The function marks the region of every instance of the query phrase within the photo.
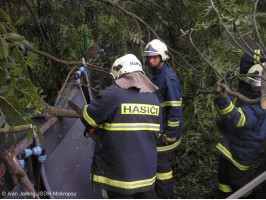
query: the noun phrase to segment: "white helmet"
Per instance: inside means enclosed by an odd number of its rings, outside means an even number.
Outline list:
[[[260,64],[256,64],[254,65],[249,69],[247,74],[254,75],[258,75],[255,77],[249,76],[248,75],[245,79],[245,82],[249,84],[255,86],[259,86],[260,88],[261,84],[261,78],[259,78],[262,76],[262,71],[263,69],[261,65]],[[262,64],[265,66],[265,63]],[[260,76],[260,77],[256,77],[259,76]]]
[[[144,50],[143,55],[144,56],[153,56],[160,55],[162,59],[162,61],[167,61],[165,60],[169,59],[168,51],[167,47],[164,43],[157,39],[155,39],[153,40],[147,44]]]
[[[137,58],[135,55],[131,54],[127,54],[115,60],[110,71],[110,74],[114,77],[112,78],[116,79],[120,78],[123,74],[130,73],[138,71],[143,72],[142,68],[142,64],[141,63]]]

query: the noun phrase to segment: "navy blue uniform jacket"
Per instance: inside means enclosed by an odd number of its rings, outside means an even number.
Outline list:
[[[164,143],[159,143],[157,148],[158,152],[166,151],[171,150],[175,148],[179,145],[181,141],[182,129],[183,118],[182,109],[182,101],[181,86],[178,78],[175,74],[170,68],[166,62],[160,69],[153,72],[152,82],[159,88],[157,94],[160,104],[162,108],[163,120],[162,126],[163,134],[170,138],[174,138],[175,140],[167,145],[162,144]]]
[[[104,189],[120,193],[129,194],[133,194],[137,192],[145,192],[153,189],[156,177],[156,173],[157,153],[156,146],[161,120],[161,108],[157,97],[155,93],[140,93],[136,88],[132,89],[123,89],[115,85],[111,85],[97,95],[90,105],[85,106],[83,110],[83,121],[87,127],[98,127],[97,137],[94,154],[91,175],[93,182],[97,184],[101,184]]]
[[[244,105],[240,107],[235,107],[228,97],[226,98],[215,99],[215,102],[219,108],[219,112],[222,118],[223,122],[222,126],[223,128],[223,136],[221,140],[217,146],[219,153],[233,163],[238,168],[243,171],[247,170],[257,156],[264,141],[266,129],[266,110],[263,110],[260,105]]]

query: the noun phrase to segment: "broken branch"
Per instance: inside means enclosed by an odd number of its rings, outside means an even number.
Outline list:
[[[8,134],[18,132],[25,131],[31,129],[32,129],[33,125],[32,127],[32,124],[26,124],[28,125],[13,126],[6,128],[0,128],[0,134]]]

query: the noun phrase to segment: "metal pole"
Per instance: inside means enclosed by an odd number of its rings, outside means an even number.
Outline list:
[[[260,175],[247,184],[243,187],[228,197],[226,198],[229,199],[236,199],[244,195],[248,192],[253,189],[264,181],[266,180],[266,171],[264,172]]]

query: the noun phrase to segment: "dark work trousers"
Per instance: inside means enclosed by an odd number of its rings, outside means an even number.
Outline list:
[[[170,151],[166,151],[158,152],[157,163],[157,177],[155,185],[155,190],[158,197],[159,198],[163,199],[167,199],[174,198],[173,186],[172,169],[172,158],[173,150],[168,150]],[[171,177],[159,178],[161,174],[167,174],[167,175],[171,174]]]
[[[244,171],[242,171],[239,169],[232,163],[228,160],[222,156],[221,155],[219,159],[218,172],[218,183],[217,198],[220,199],[224,199],[226,198],[250,182],[249,174],[248,170]],[[250,198],[248,199],[255,197],[255,193],[251,191],[247,191],[246,195],[242,196],[242,198]]]
[[[107,191],[107,195],[109,199],[157,199],[157,197],[155,191],[156,190],[149,190],[151,191],[143,192],[139,192],[132,195],[123,194],[115,192],[109,191]]]

